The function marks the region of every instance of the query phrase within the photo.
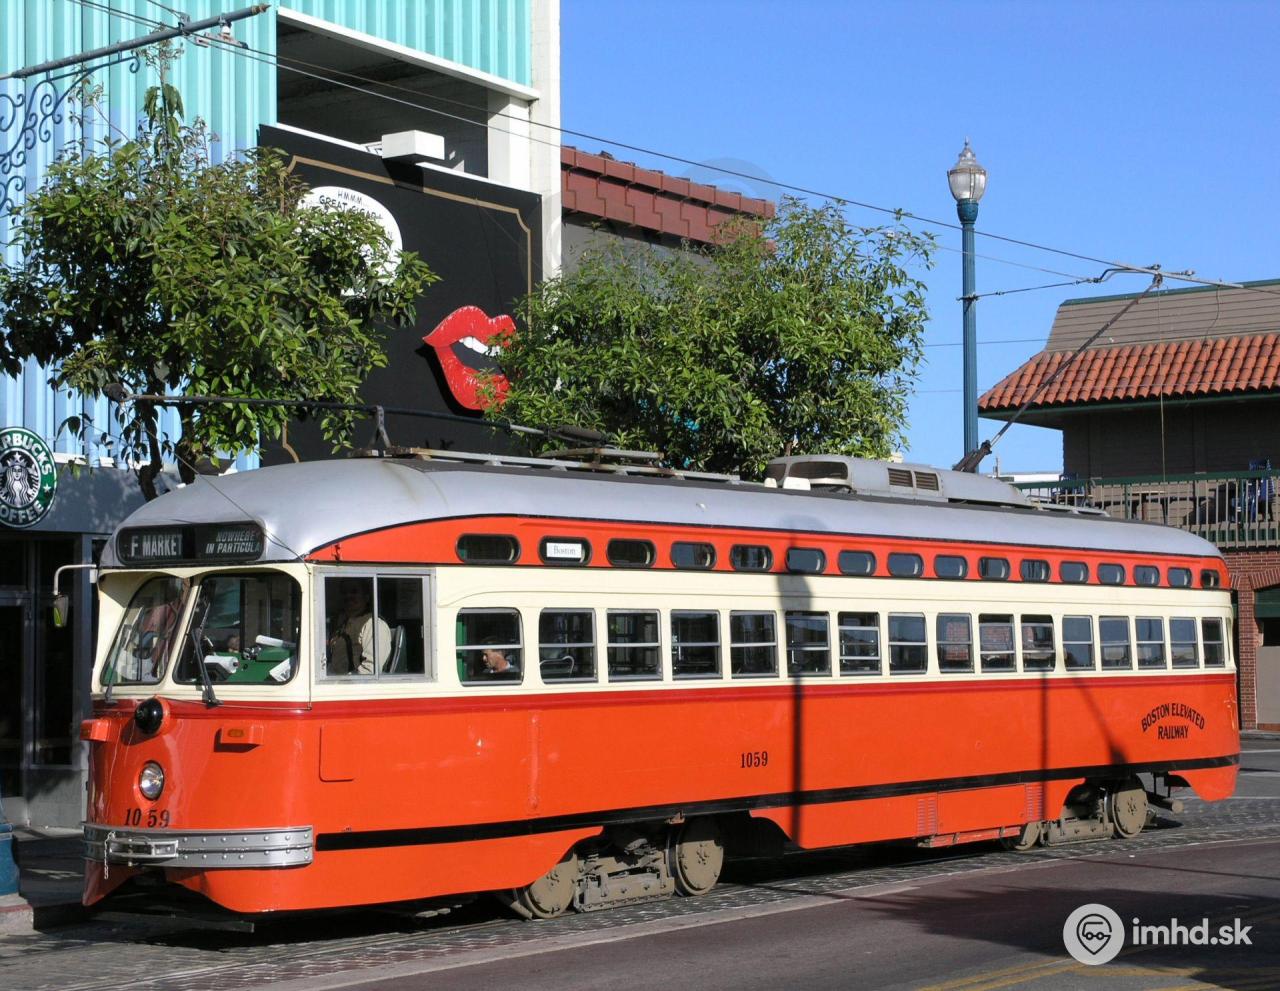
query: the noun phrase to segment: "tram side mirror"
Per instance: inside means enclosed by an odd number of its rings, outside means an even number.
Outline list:
[[[68,594],[59,594],[54,597],[52,612],[52,617],[55,628],[63,628],[67,625],[69,618],[70,600]]]

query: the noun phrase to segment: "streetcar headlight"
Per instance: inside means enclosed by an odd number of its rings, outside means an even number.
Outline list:
[[[161,765],[152,761],[145,764],[139,776],[139,789],[145,798],[153,801],[157,799],[162,792],[165,781],[165,774]]]

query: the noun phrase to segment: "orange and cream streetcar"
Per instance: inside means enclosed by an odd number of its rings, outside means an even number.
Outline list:
[[[1177,787],[1213,801],[1233,793],[1239,752],[1227,571],[1214,546],[1181,531],[1029,502],[1010,485],[974,475],[840,457],[777,459],[764,483],[660,470],[640,458],[524,459],[421,452],[416,456],[305,463],[200,481],[148,504],[122,524],[103,555],[93,718],[81,727],[91,746],[85,903],[94,903],[138,873],[179,885],[238,913],[319,909],[495,891],[522,915],[542,917],[715,886],[727,851],[823,847],[907,838],[930,847],[997,838],[1018,847],[1137,833]]]

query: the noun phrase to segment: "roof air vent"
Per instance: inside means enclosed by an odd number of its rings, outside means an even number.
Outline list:
[[[939,491],[940,487],[939,478],[937,474],[930,472],[915,471],[914,475],[916,487],[925,491]]]
[[[909,488],[913,487],[912,471],[906,469],[890,467],[888,470],[888,477],[890,486],[899,486]]]

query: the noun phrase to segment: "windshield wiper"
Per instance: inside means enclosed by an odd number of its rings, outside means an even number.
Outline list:
[[[206,706],[211,708],[221,705],[214,692],[212,681],[204,662],[204,654],[202,644],[205,621],[212,601],[206,601],[198,621],[193,620],[189,633],[193,649],[193,655],[197,665],[202,686],[202,700]]]

